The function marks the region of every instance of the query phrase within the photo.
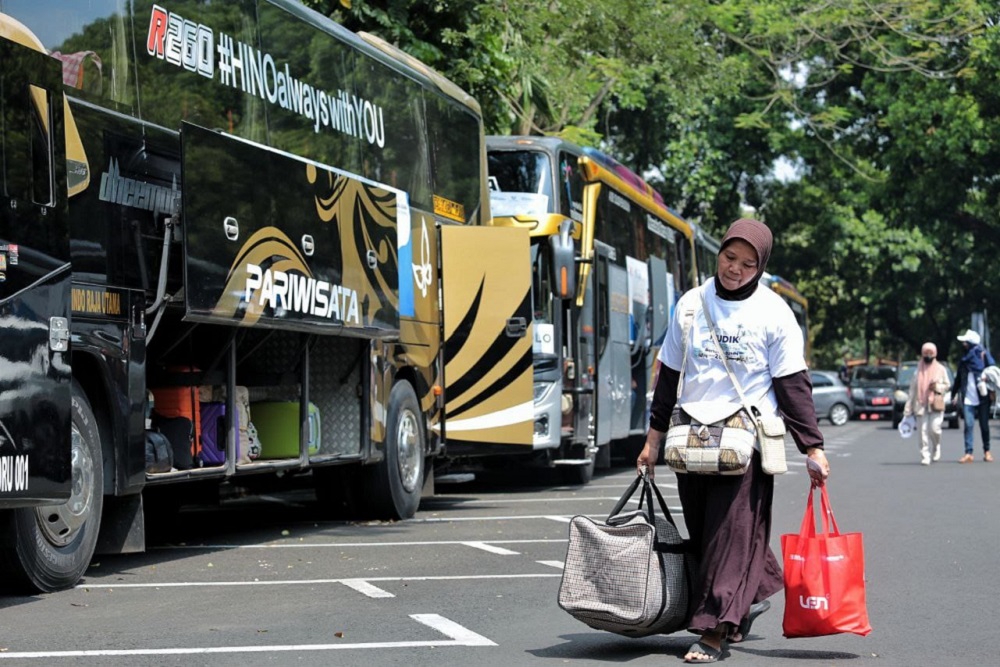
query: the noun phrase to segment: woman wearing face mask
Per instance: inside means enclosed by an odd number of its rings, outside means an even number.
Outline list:
[[[904,411],[904,417],[913,415],[918,419],[920,436],[921,465],[930,465],[931,461],[939,461],[941,454],[941,440],[945,403],[944,397],[950,386],[945,368],[936,359],[937,349],[934,343],[928,342],[923,344],[919,366],[910,383],[908,399]]]

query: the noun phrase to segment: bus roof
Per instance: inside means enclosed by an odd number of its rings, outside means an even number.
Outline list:
[[[603,164],[596,158],[589,155],[583,155],[580,159],[589,180],[599,180],[615,186],[625,195],[651,213],[664,220],[672,227],[682,232],[689,241],[694,238],[694,232],[692,226],[685,220],[681,218],[664,204],[661,196],[643,181],[640,182],[649,190],[639,189],[631,182],[624,180],[619,171]]]

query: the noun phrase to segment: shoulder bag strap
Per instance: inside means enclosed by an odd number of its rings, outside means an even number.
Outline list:
[[[677,390],[677,401],[679,402],[682,395],[686,371],[686,364],[688,357],[689,339],[696,310],[694,306],[689,306],[682,312],[682,361],[680,369]]]

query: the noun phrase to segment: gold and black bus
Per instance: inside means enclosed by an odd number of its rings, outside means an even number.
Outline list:
[[[310,474],[322,504],[374,516],[408,518],[433,485],[432,468],[453,449],[530,445],[532,439],[530,278],[527,269],[529,232],[484,226],[489,217],[482,118],[477,103],[449,81],[373,36],[355,34],[292,0],[208,2],[189,0],[4,0],[0,5],[0,147],[0,367],[0,566],[6,586],[50,591],[76,583],[94,553],[143,549],[144,505],[179,503],[195,490]]]
[[[561,466],[573,481],[588,481],[595,463],[605,465],[613,449],[644,436],[656,356],[678,297],[696,283],[693,228],[663,203],[663,198],[638,175],[604,153],[549,137],[489,136],[487,140],[491,205],[494,226],[527,229],[532,237],[535,411],[534,450],[540,461]],[[572,294],[566,294],[559,284],[559,263],[549,244],[561,234],[573,239],[577,261]]]

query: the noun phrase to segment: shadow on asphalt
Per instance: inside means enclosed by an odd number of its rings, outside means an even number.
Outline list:
[[[586,633],[561,635],[562,643],[547,647],[527,650],[529,654],[539,658],[551,658],[567,660],[576,659],[614,663],[623,663],[648,656],[661,655],[665,657],[683,658],[688,649],[698,638],[694,635],[679,634],[668,636],[656,636],[639,639],[632,639],[595,631]],[[852,660],[861,659],[860,655],[846,652],[824,651],[801,649],[756,650],[747,647],[746,642],[736,646],[730,645],[723,654],[723,658],[740,653],[775,660],[816,661]]]

